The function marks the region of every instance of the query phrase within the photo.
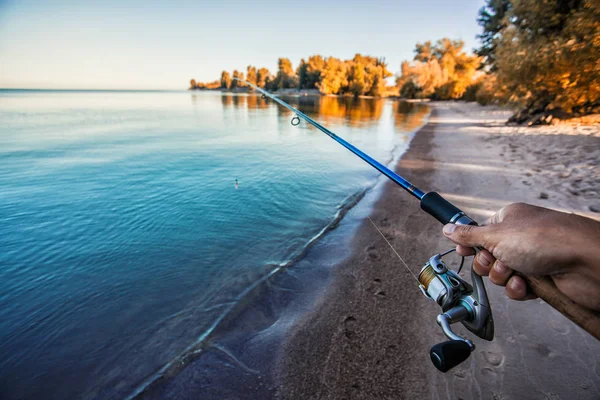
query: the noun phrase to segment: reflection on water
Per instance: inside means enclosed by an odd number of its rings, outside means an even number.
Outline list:
[[[395,125],[398,129],[406,131],[413,131],[420,127],[423,123],[424,118],[426,117],[429,111],[428,107],[423,104],[411,102],[399,101],[397,103],[396,112],[394,115]]]
[[[381,119],[385,103],[392,101],[383,99],[358,98],[342,96],[284,96],[280,98],[320,122],[326,123],[331,122],[338,123],[342,121],[359,127],[374,124]],[[428,112],[428,106],[419,103],[400,101],[395,101],[394,121],[397,128],[404,131],[413,131],[421,125]],[[269,107],[270,100],[266,99],[259,95],[233,94],[224,93],[221,97],[221,101],[224,107],[233,107],[247,109],[265,109]],[[284,116],[292,116],[293,112],[283,107],[277,107],[277,113]]]

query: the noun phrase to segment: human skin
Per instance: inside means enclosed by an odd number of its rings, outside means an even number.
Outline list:
[[[538,276],[543,275],[551,277],[558,289],[575,302],[592,310],[600,311],[600,222],[577,215],[565,213],[522,203],[515,203],[503,208],[493,216],[482,226],[469,226],[448,224],[443,227],[444,235],[457,244],[457,252],[463,256],[473,255],[475,246],[485,249],[479,252],[474,259],[473,267],[477,273],[483,276],[489,276],[489,280],[496,285],[505,286],[508,297],[515,300],[527,300],[535,297],[527,291],[527,286],[523,278],[513,274],[515,270],[524,275]]]

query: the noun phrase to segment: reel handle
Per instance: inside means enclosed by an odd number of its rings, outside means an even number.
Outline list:
[[[451,340],[440,343],[433,346],[430,351],[430,358],[435,367],[440,371],[445,373],[454,367],[463,362],[471,355],[471,348],[468,343],[462,340]]]

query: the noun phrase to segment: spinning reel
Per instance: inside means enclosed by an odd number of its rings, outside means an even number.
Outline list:
[[[446,372],[467,359],[475,347],[471,340],[461,337],[452,330],[451,324],[460,322],[470,331],[479,337],[486,340],[491,341],[494,336],[494,327],[491,309],[482,277],[471,269],[471,285],[458,275],[462,264],[457,272],[450,270],[441,258],[455,249],[432,256],[419,273],[418,279],[422,293],[437,303],[442,309],[443,313],[437,316],[436,321],[449,340],[435,345],[430,349],[430,357],[435,367],[442,372]]]

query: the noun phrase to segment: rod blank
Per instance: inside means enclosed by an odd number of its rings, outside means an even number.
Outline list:
[[[408,181],[382,164],[340,137],[308,116],[277,97],[249,82],[238,78],[233,78],[244,83],[286,108],[293,112],[300,118],[304,120],[327,135],[363,160],[418,199],[421,200],[425,193]]]

